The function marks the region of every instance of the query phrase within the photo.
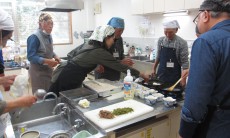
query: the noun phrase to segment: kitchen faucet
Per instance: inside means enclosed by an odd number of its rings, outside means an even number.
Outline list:
[[[67,118],[69,122],[71,121],[70,118],[70,114],[71,110],[69,106],[67,105],[69,104],[64,103],[61,103],[57,104],[54,108],[52,112],[53,115],[57,114],[56,110],[60,107],[62,107],[61,110],[60,115],[67,115]]]
[[[43,101],[48,97],[46,96],[50,96],[51,95],[55,97],[55,99],[57,99],[57,95],[53,92],[50,92],[46,93],[43,97]]]

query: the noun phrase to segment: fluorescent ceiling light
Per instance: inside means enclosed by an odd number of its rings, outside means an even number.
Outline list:
[[[163,13],[163,16],[184,16],[189,14],[189,11],[187,10],[181,10],[177,11],[168,11]]]

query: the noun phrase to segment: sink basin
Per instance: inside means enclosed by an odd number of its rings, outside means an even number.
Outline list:
[[[149,57],[143,56],[134,56],[130,58],[133,59],[142,61],[149,60]]]
[[[71,137],[77,133],[83,130],[87,131],[91,134],[98,137],[104,136],[99,129],[99,128],[96,127],[89,121],[83,116],[78,114],[78,113],[75,109],[70,106],[69,105],[70,109],[67,116],[67,114],[63,114],[53,115],[52,112],[57,103],[56,100],[46,100],[48,101],[39,102],[34,104],[34,105],[29,108],[25,108],[18,117],[17,114],[19,110],[20,112],[20,109],[10,112],[11,118],[11,122],[14,130],[15,136],[17,138],[19,138],[22,130],[31,131],[39,131],[40,133],[40,137],[43,138],[50,138],[50,135],[56,132],[67,132]],[[57,108],[57,113],[60,113],[61,109],[62,108]],[[80,126],[76,121],[76,120],[80,120]]]

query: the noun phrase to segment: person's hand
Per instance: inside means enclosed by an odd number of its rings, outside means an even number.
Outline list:
[[[121,60],[121,64],[126,64],[124,65],[132,66],[134,63],[131,58],[123,58],[125,59]]]
[[[186,83],[187,76],[189,75],[189,69],[186,69],[182,71],[181,76],[182,80],[181,78],[180,85],[183,87],[185,87]]]
[[[140,77],[144,79],[144,82],[148,82],[149,81],[149,77],[150,75],[149,74],[141,73],[140,72]]]
[[[10,76],[6,76],[0,77],[0,85],[3,85],[4,88],[6,88],[12,85],[15,79],[15,77],[18,75],[8,75]]]
[[[104,73],[104,67],[102,65],[98,65],[95,70],[96,72],[100,73]]]
[[[55,61],[59,62],[57,63],[60,64],[61,60],[58,56],[54,56]]]
[[[31,95],[26,95],[28,96],[23,96],[16,99],[16,103],[17,103],[19,107],[29,107],[34,104],[37,100],[37,98],[36,97]]]
[[[52,59],[45,59],[44,61],[44,65],[47,65],[52,68],[53,67],[55,67],[58,63],[58,62]]]

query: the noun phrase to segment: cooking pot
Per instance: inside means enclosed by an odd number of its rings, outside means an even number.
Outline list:
[[[142,85],[147,87],[151,89],[154,89],[159,90],[159,89],[164,83],[162,81],[153,79],[154,80],[150,80],[147,82],[145,82],[144,79],[141,83]]]

